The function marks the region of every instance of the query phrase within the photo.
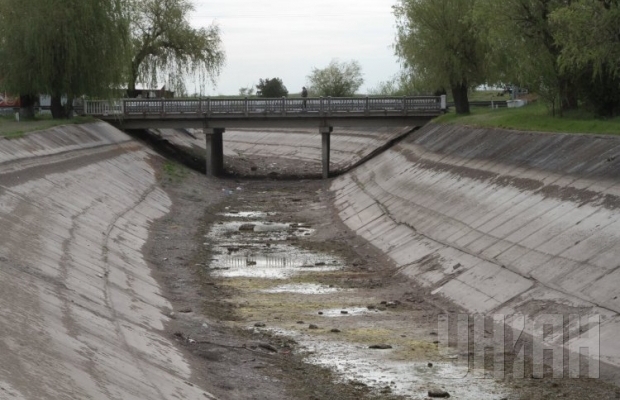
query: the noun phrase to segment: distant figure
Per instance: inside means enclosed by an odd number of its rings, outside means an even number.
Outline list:
[[[302,106],[305,110],[307,104],[307,100],[306,99],[308,96],[308,92],[306,88],[307,87],[302,87],[302,90],[301,95],[303,99]]]

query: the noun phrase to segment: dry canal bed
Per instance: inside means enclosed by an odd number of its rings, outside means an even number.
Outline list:
[[[190,172],[188,177],[165,186],[176,204],[170,215],[159,222],[147,251],[159,266],[158,271],[176,303],[170,333],[191,353],[198,356],[195,368],[210,376],[211,384],[222,389],[221,398],[368,399],[426,399],[430,390],[444,391],[458,399],[602,398],[600,393],[610,393],[594,381],[577,380],[521,379],[502,381],[460,375],[454,368],[455,350],[439,351],[437,331],[439,314],[460,312],[457,308],[402,278],[385,257],[340,224],[332,209],[328,183],[320,181],[279,181],[207,180]]]

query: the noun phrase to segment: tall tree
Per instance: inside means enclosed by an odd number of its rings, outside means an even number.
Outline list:
[[[450,88],[454,99],[457,113],[469,113],[468,90],[485,81],[485,60],[486,44],[479,38],[477,26],[473,21],[474,0],[401,0],[393,9],[397,20],[397,35],[395,45],[395,51],[414,80],[428,91],[433,92],[440,88]]]
[[[576,0],[568,6],[556,10],[551,16],[551,21],[554,28],[554,38],[556,42],[562,49],[560,56],[560,66],[570,69],[583,68],[592,65],[594,74],[599,76],[605,68],[613,76],[620,76],[620,1],[606,0],[593,1],[589,0]]]
[[[364,82],[359,62],[355,60],[348,62],[340,62],[334,58],[326,68],[322,69],[314,68],[310,75],[307,77],[311,92],[316,95],[322,96],[343,97],[353,96]]]
[[[159,81],[164,81],[169,89],[184,92],[184,79],[191,74],[203,86],[208,80],[213,84],[225,61],[218,25],[212,25],[206,28],[195,29],[189,24],[188,16],[194,9],[193,4],[186,0],[131,0],[130,12],[132,43],[133,47],[128,88],[135,91],[137,81],[152,87],[157,87]]]
[[[267,78],[265,79],[260,79],[258,84],[256,86],[257,92],[260,92],[260,96],[269,98],[282,97],[288,96],[288,91],[283,82],[280,78]]]
[[[558,60],[560,68],[581,77],[579,81],[580,87],[580,99],[587,106],[592,107],[597,114],[605,116],[612,116],[620,113],[620,2],[616,0],[576,0],[569,5],[556,10],[551,14],[550,18],[554,33],[554,40],[562,48]]]
[[[124,13],[124,0],[0,0],[0,67],[3,90],[26,95],[50,94],[52,99],[52,112],[54,119],[69,116],[74,97],[84,95],[105,96],[125,81],[126,60],[128,60],[128,23]],[[62,107],[61,98],[67,96],[67,108]]]
[[[489,54],[493,59],[496,74],[501,73],[506,81],[521,84],[536,92],[556,109],[563,110],[575,108],[577,104],[576,75],[560,67],[559,59],[563,46],[556,41],[554,27],[550,18],[554,12],[567,6],[573,0],[477,0],[477,23],[484,27],[485,38],[490,43],[492,50]]]

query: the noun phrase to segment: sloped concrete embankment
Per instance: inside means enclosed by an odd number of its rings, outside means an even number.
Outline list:
[[[617,339],[620,331],[620,159],[620,138],[579,135],[543,134],[431,125],[411,135],[403,142],[349,174],[335,180],[332,185],[340,218],[353,230],[387,254],[399,268],[400,273],[427,289],[430,296],[444,296],[471,313],[523,315],[530,321],[547,314],[600,314],[600,325],[581,325],[581,336],[564,344],[571,349],[597,341],[600,328],[601,375],[618,382],[617,368],[620,364],[620,345]],[[555,336],[553,345],[562,346],[562,332]],[[570,321],[571,329],[575,329],[575,321]]]
[[[201,399],[213,397],[196,386],[187,383],[191,376],[189,365],[162,332],[166,318],[162,313],[171,308],[152,277],[140,250],[147,238],[149,224],[167,212],[171,199],[158,187],[152,161],[158,157],[119,131],[105,124],[59,127],[13,140],[0,140],[0,318],[0,397],[16,399],[166,399],[174,398]]]

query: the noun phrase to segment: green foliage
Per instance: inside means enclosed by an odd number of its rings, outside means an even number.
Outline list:
[[[469,112],[467,96],[468,89],[484,82],[486,69],[485,58],[487,51],[486,43],[480,37],[477,26],[473,21],[474,0],[400,0],[393,10],[397,20],[397,34],[395,46],[396,53],[403,63],[418,88],[431,93],[441,88],[451,88],[456,104],[457,112]]]
[[[180,164],[172,161],[166,160],[163,166],[164,179],[168,182],[175,182],[182,181],[188,174],[187,168]]]
[[[581,111],[568,111],[561,117],[555,117],[549,112],[549,108],[543,103],[534,103],[524,107],[496,109],[484,108],[473,108],[471,115],[459,115],[453,112],[444,115],[434,120],[434,122],[445,124],[457,124],[478,127],[512,129],[524,131],[554,132],[565,133],[582,133],[619,135],[620,118],[603,120],[596,118],[593,114]]]
[[[188,15],[194,8],[188,0],[128,0],[130,3],[129,14],[131,21],[132,55],[129,84],[129,89],[135,89],[136,82],[140,82],[151,88],[159,87],[159,82],[165,82],[168,89],[181,93],[185,92],[184,78],[189,75],[195,76],[203,87],[207,81],[213,83],[220,72],[225,60],[225,55],[222,46],[219,27],[213,24],[207,28],[194,29],[189,23]]]
[[[364,82],[359,62],[354,60],[347,62],[340,62],[334,58],[326,68],[322,69],[315,68],[307,78],[309,83],[309,91],[316,96],[349,97],[354,95]]]
[[[489,58],[493,66],[490,81],[512,83],[527,87],[538,94],[555,109],[561,110],[576,108],[576,76],[560,68],[559,59],[563,47],[555,41],[556,27],[552,24],[551,15],[567,5],[567,0],[476,0],[476,19],[479,25],[486,27],[480,31],[491,47]]]
[[[125,0],[0,0],[0,69],[2,73],[2,89],[18,95],[46,93],[57,99],[64,94],[70,99],[81,95],[108,96],[113,88],[123,84],[126,76],[125,62],[128,58],[128,22],[124,14]]]
[[[280,97],[284,97],[288,96],[288,91],[283,82],[280,78],[273,78],[271,79],[268,78],[264,79],[260,79],[258,84],[256,85],[257,93],[260,93],[260,97],[271,98]]]
[[[613,78],[620,77],[620,9],[620,5],[618,1],[575,0],[569,5],[555,11],[550,17],[552,23],[555,28],[554,37],[557,44],[563,48],[559,60],[561,66],[570,70],[592,68],[593,76],[607,75]]]

